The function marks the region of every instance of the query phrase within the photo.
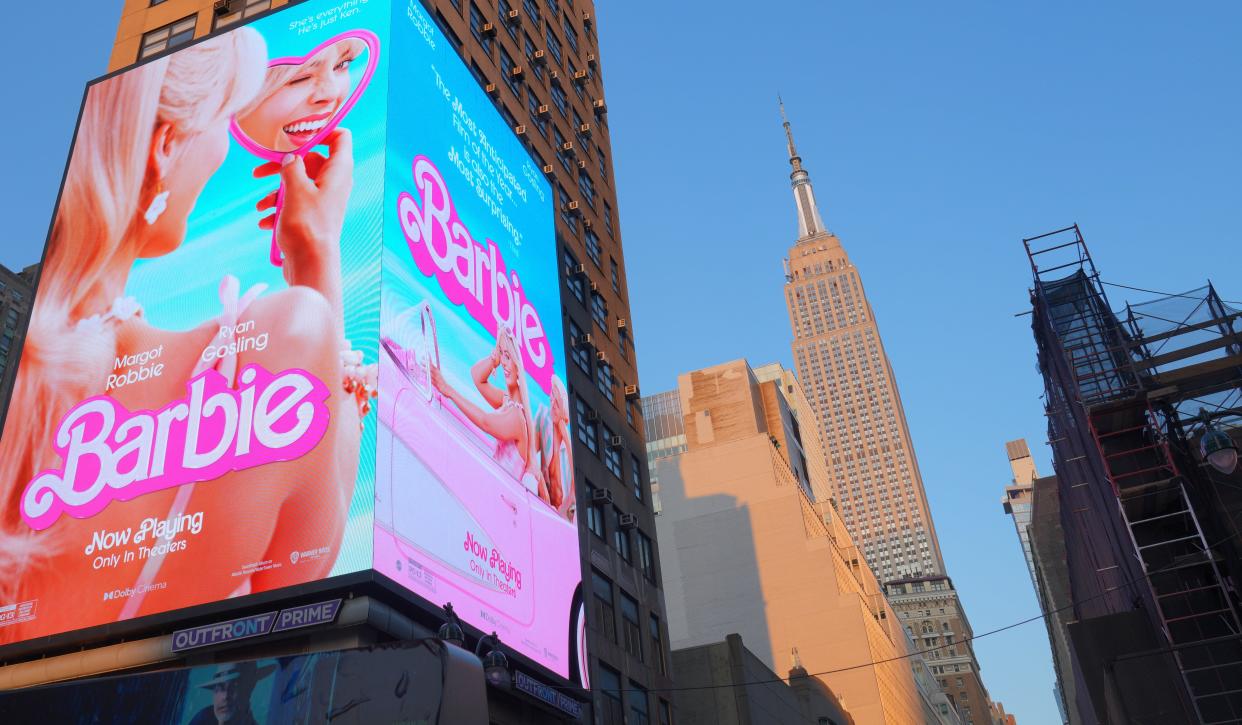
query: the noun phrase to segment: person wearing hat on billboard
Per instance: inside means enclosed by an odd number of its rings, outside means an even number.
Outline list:
[[[257,725],[257,721],[250,707],[250,700],[258,681],[270,675],[277,669],[272,665],[259,666],[253,661],[220,664],[211,679],[198,686],[212,691],[212,704],[199,710],[190,721],[189,725]]]

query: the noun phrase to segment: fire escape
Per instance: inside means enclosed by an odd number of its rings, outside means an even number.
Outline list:
[[[1166,307],[1190,310],[1190,314],[1165,317],[1139,306],[1127,306],[1123,317],[1112,311],[1078,225],[1023,241],[1035,276],[1034,300],[1052,327],[1073,386],[1066,396],[1082,407],[1103,472],[1129,537],[1129,549],[1120,546],[1121,556],[1138,559],[1144,581],[1111,581],[1114,590],[1125,584],[1148,588],[1141,598],[1167,641],[1184,684],[1183,697],[1202,725],[1242,723],[1242,631],[1238,599],[1217,528],[1204,525],[1212,515],[1201,472],[1185,470],[1203,465],[1191,451],[1194,432],[1212,415],[1198,412],[1203,401],[1224,401],[1239,394],[1242,341],[1237,331],[1239,315],[1225,306],[1210,285],[1196,294],[1179,295]],[[1217,420],[1240,412],[1224,404],[1211,406]],[[1096,577],[1105,582],[1105,570],[1116,566],[1097,569]]]

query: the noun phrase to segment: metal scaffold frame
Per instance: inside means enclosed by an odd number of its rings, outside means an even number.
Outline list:
[[[1096,613],[1142,608],[1152,615],[1181,674],[1183,699],[1203,725],[1242,723],[1242,628],[1238,596],[1218,544],[1210,544],[1203,520],[1212,518],[1210,480],[1196,470],[1186,476],[1186,467],[1201,468],[1189,442],[1206,420],[1242,421],[1242,341],[1237,328],[1241,313],[1227,307],[1210,284],[1201,290],[1125,307],[1124,320],[1113,312],[1080,230],[1077,225],[1023,240],[1034,278],[1035,327],[1048,394],[1050,440],[1060,460],[1077,462],[1066,473],[1083,480],[1068,482],[1062,490],[1070,510],[1065,531],[1086,548],[1096,572],[1070,572],[1079,588],[1106,598]],[[1065,449],[1072,436],[1058,432],[1086,425],[1093,447],[1080,441],[1077,451]],[[1130,594],[1129,598],[1106,599],[1111,590]],[[1178,313],[1162,317],[1164,307],[1178,307]]]

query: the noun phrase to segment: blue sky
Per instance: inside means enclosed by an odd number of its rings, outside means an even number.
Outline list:
[[[677,373],[735,358],[791,363],[780,263],[796,231],[776,95],[782,93],[826,222],[840,237],[862,274],[896,372],[950,572],[961,592],[976,633],[993,629],[1038,612],[1015,533],[998,500],[1010,478],[1003,441],[1026,436],[1044,474],[1050,473],[1029,319],[1013,315],[1026,309],[1030,275],[1020,238],[1078,222],[1105,280],[1171,292],[1197,287],[1210,275],[1226,299],[1242,299],[1237,263],[1242,157],[1239,129],[1242,5],[1220,2],[1177,4],[1147,2],[769,3],[764,16],[740,2],[604,2],[597,9],[641,384],[647,393],[671,388]],[[46,34],[16,33],[12,56],[26,60],[9,76],[25,109],[0,120],[15,169],[1,197],[0,263],[20,267],[38,259],[85,80],[104,72],[121,0],[79,0],[74,7],[22,2],[7,11],[12,28],[56,28],[56,59],[44,63]],[[1046,631],[1036,623],[977,641],[986,686],[1023,723],[1056,723]],[[1109,290],[1114,304],[1127,299],[1118,288]]]

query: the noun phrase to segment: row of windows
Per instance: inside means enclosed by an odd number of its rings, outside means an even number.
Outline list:
[[[620,558],[630,565],[634,565],[635,549],[638,557],[637,565],[644,578],[654,584],[659,583],[653,539],[637,528],[634,521],[627,519],[627,515],[618,507],[609,505],[606,501],[595,501],[597,488],[586,480],[585,488],[587,492],[586,520],[588,530],[601,541],[608,541],[608,529],[612,527],[612,545]]]
[[[609,183],[606,153],[601,146],[590,141],[591,126],[569,105],[567,94],[559,81],[553,79],[540,86],[548,88],[552,102],[562,118],[568,120],[572,117],[572,133],[567,134],[549,121],[548,107],[529,84],[525,90],[527,108],[532,126],[553,145],[558,162],[570,175],[575,173],[580,200],[592,209],[598,209],[596,182],[588,170],[593,151],[601,182]],[[499,64],[504,82],[521,102],[526,69],[518,65],[505,48],[499,50]],[[556,187],[563,222],[575,236],[579,236],[579,218],[572,206],[574,200],[559,182]],[[491,59],[493,44],[491,37],[484,32],[485,18],[482,11],[471,5],[471,26],[481,47]],[[540,52],[529,34],[522,31],[527,62],[537,80],[544,81],[544,68],[538,56]],[[602,270],[603,262],[599,236],[584,223],[584,240],[588,257]],[[502,0],[499,4],[501,23],[514,40],[518,40],[517,25],[504,20],[512,10],[507,3]],[[609,235],[615,239],[613,212],[607,201],[602,201],[602,222]],[[577,73],[571,86],[582,101],[582,87],[586,79],[594,79],[594,74],[587,69]],[[620,268],[615,259],[609,258],[609,268],[614,290],[620,295]],[[503,103],[496,103],[500,113],[515,127],[520,125]],[[481,85],[488,85],[482,70],[472,62],[471,67]],[[528,147],[540,167],[549,168],[536,150]]]
[[[142,37],[138,57],[142,59],[174,47],[185,44],[194,38],[194,33],[197,22],[197,13],[147,32]],[[226,13],[213,12],[213,31],[266,11],[272,7],[272,0],[230,0]],[[161,4],[165,0],[152,0],[150,6]]]
[[[600,721],[605,725],[647,725],[651,723],[648,707],[648,691],[637,682],[630,680],[627,688],[622,688],[622,677],[618,671],[600,660],[597,672],[593,681],[593,689],[599,696],[596,703],[599,710]],[[671,725],[672,721],[671,708],[668,701],[662,698],[657,698],[658,725]]]
[[[658,672],[664,675],[667,671],[667,656],[663,639],[660,618],[655,612],[649,613],[645,623],[641,617],[641,609],[638,601],[613,583],[609,578],[592,567],[592,588],[591,626],[605,639],[615,644],[621,644],[625,652],[639,662],[648,663]]]

